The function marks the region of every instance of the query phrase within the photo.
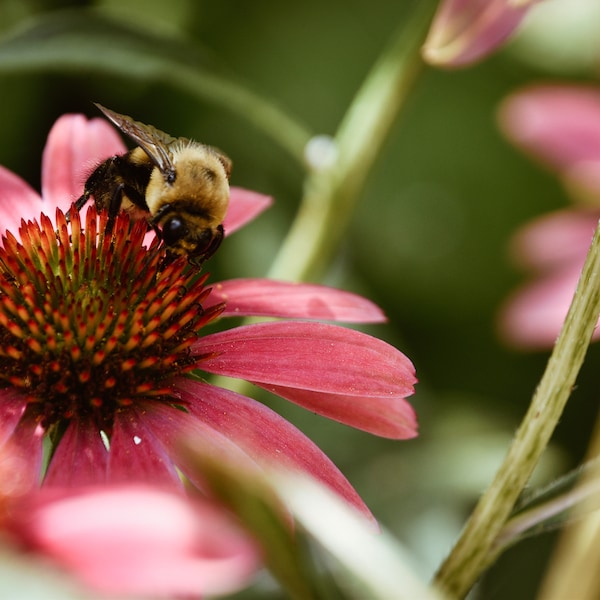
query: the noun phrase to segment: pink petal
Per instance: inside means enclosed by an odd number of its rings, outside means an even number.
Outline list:
[[[79,487],[98,483],[102,483],[106,481],[108,463],[108,453],[95,423],[81,419],[73,419],[70,423],[56,448],[44,479],[44,485],[64,488],[69,487]]]
[[[117,132],[106,120],[98,118],[89,120],[82,115],[67,114],[61,117],[56,121],[49,134],[42,161],[42,195],[46,204],[45,213],[53,216],[56,206],[65,211],[81,195],[86,178],[98,163],[115,154],[121,154],[127,150]]]
[[[201,477],[198,473],[194,461],[190,462],[189,453],[182,452],[184,440],[199,440],[207,451],[212,451],[215,458],[223,458],[249,472],[260,471],[260,467],[247,452],[238,445],[238,441],[201,419],[193,417],[185,410],[162,404],[148,401],[140,404],[140,410],[144,410],[144,421],[146,425],[153,433],[187,477],[200,488],[204,487]],[[180,379],[176,379],[174,393],[178,394],[178,386]]]
[[[43,456],[43,441],[45,430],[41,427],[39,417],[31,415],[26,411],[16,426],[10,438],[7,442],[12,456],[21,463],[19,487],[23,489],[30,489],[38,486],[40,481]]]
[[[22,219],[29,220],[39,220],[39,216],[42,211],[44,205],[40,195],[36,192],[24,181],[19,177],[4,167],[0,166],[0,235],[4,235],[5,231],[11,231],[14,235],[17,232]]]
[[[392,346],[378,339],[354,330],[328,324],[299,322],[275,322],[242,326],[203,337],[193,346],[195,353],[212,355],[200,362],[199,368],[212,373],[241,378],[263,384],[272,384],[330,393],[338,393],[356,396],[404,397],[414,393],[415,378],[413,365],[406,356]]]
[[[575,164],[564,173],[564,183],[567,188],[574,197],[582,200],[585,204],[592,205],[597,207],[600,203],[600,160],[596,159],[588,161],[582,161]]]
[[[409,439],[418,436],[418,426],[415,411],[405,399],[396,397],[392,398],[372,396],[367,398],[362,397],[358,398],[354,395],[330,394],[301,389],[258,383],[258,385],[312,412],[378,436],[394,439]]]
[[[237,279],[221,282],[214,285],[204,308],[225,301],[227,304],[222,316],[265,316],[330,320],[363,323],[385,322],[385,316],[379,307],[368,300],[355,294],[319,285],[290,283],[265,279]]]
[[[511,243],[512,254],[520,264],[530,268],[544,270],[568,266],[574,262],[582,266],[593,236],[599,217],[598,212],[578,210],[560,210],[539,217],[526,225],[518,231]]]
[[[416,434],[414,414],[407,404],[398,401],[413,393],[416,380],[413,366],[407,357],[393,347],[380,340],[356,331],[332,325],[300,322],[280,322],[249,325],[205,336],[198,341],[194,349],[199,354],[208,356],[198,365],[201,369],[216,374],[245,379],[267,389],[289,388],[284,396],[300,403],[307,402],[309,408],[325,416],[330,415],[344,423],[393,437],[409,437]],[[375,425],[382,416],[382,401],[389,403],[390,420],[395,423],[395,434],[390,429],[391,421],[383,418],[379,430]],[[291,390],[303,390],[308,393],[296,393]],[[350,403],[357,405],[349,411]]]
[[[111,437],[107,480],[111,483],[136,482],[146,482],[163,486],[181,489],[182,483],[171,458],[149,428],[145,422],[145,416],[132,407],[116,413]]]
[[[7,497],[17,497],[37,487],[39,483],[42,453],[42,438],[43,432],[39,426],[39,421],[24,414],[27,403],[23,395],[10,388],[0,391],[0,497],[5,501]]]
[[[596,194],[597,199],[600,195],[600,91],[594,88],[583,86],[553,85],[541,85],[530,87],[508,97],[501,107],[499,114],[500,124],[506,136],[519,146],[539,159],[551,168],[555,169],[573,185],[578,184]]]
[[[232,186],[230,192],[230,202],[226,216],[223,225],[226,235],[233,233],[255,218],[272,204],[272,198],[268,196],[252,191]]]
[[[60,496],[39,496],[21,508],[27,516],[12,526],[17,535],[25,536],[36,550],[44,553],[59,564],[73,571],[88,585],[105,593],[159,598],[188,597],[232,592],[248,582],[259,564],[255,546],[225,518],[224,514],[207,504],[189,501],[180,495],[145,486],[122,486],[107,488],[87,488],[76,494]]]
[[[581,265],[566,269],[533,283],[524,286],[516,291],[508,300],[500,313],[499,326],[500,333],[507,342],[519,348],[531,350],[543,349],[552,347],[561,329],[575,290],[581,271]],[[595,340],[600,337],[600,329],[596,328],[594,335]]]
[[[431,64],[448,67],[461,67],[480,60],[500,46],[515,30],[535,0],[516,2],[508,0],[443,0],[439,7],[423,48],[424,59]]]
[[[19,392],[14,388],[5,388],[0,390],[0,446],[4,445],[8,439],[12,436],[18,424],[22,417],[27,406],[27,400],[25,395]]]
[[[289,422],[264,405],[237,393],[186,378],[179,378],[176,383],[176,388],[191,414],[199,420],[231,440],[259,465],[265,468],[275,468],[289,469],[306,473],[325,484],[370,520],[374,520],[371,513],[355,490],[328,457],[308,438]],[[198,443],[204,445],[204,441],[199,438]]]

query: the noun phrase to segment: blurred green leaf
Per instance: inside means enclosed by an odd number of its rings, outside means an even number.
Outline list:
[[[440,595],[417,578],[399,545],[390,535],[376,531],[372,523],[368,522],[329,490],[305,476],[276,471],[247,473],[230,459],[192,441],[188,446],[192,463],[197,466],[197,476],[206,482],[211,494],[233,511],[262,546],[267,566],[292,598],[347,599],[398,600],[442,600]]]
[[[148,81],[160,81],[185,91],[202,100],[217,104],[246,119],[288,151],[299,162],[304,162],[304,148],[312,134],[285,112],[238,81],[209,52],[192,41],[141,28],[115,20],[91,9],[75,9],[40,14],[0,40],[0,73],[21,73],[27,71],[51,71],[81,73],[87,75],[93,72]]]
[[[263,477],[256,473],[248,473],[221,454],[215,454],[206,447],[191,442],[189,446],[191,464],[197,466],[197,476],[208,485],[210,495],[229,508],[239,519],[246,530],[255,538],[262,548],[265,563],[270,572],[279,582],[291,598],[306,600],[314,598],[325,598],[326,596],[317,590],[319,576],[313,569],[301,539],[294,530],[292,517],[284,508],[274,492]]]
[[[441,600],[442,596],[434,589],[423,583],[414,573],[406,554],[397,541],[385,532],[375,532],[371,526],[340,499],[316,482],[297,475],[281,474],[274,477],[275,487],[285,503],[292,511],[299,524],[321,547],[340,568],[337,581],[350,597],[355,599],[388,600],[392,597],[396,600]]]

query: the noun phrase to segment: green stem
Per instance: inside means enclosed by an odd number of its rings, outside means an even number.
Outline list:
[[[420,49],[427,31],[436,3],[429,1],[420,4],[417,13],[396,33],[359,90],[341,123],[333,142],[337,151],[337,158],[333,165],[311,171],[306,181],[305,192],[298,214],[268,275],[274,278],[300,281],[318,277],[330,260],[346,229],[354,208],[374,163],[377,159],[421,67]]]
[[[516,501],[548,443],[572,390],[583,361],[600,313],[600,226],[596,231],[570,308],[563,327],[526,415],[515,436],[504,461],[489,488],[481,498],[465,527],[461,537],[435,577],[435,584],[450,597],[463,597],[495,557],[494,547],[495,541]]]

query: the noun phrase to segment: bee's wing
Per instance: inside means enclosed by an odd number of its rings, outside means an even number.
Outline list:
[[[107,118],[115,124],[119,129],[141,147],[167,180],[175,176],[175,171],[169,146],[180,140],[149,125],[136,121],[128,116],[117,113],[97,103],[95,104]]]

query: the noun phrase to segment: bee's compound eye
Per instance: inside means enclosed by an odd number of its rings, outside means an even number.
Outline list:
[[[163,238],[166,245],[169,246],[173,245],[187,234],[187,229],[183,221],[178,217],[172,217],[165,222],[162,231]]]

